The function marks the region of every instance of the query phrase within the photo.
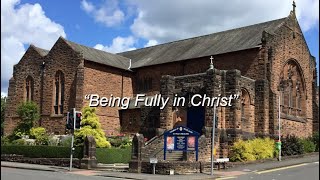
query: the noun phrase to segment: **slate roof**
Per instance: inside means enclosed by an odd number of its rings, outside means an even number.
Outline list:
[[[47,50],[37,47],[33,45],[32,45],[35,50],[42,56],[46,56],[48,54],[49,50]]]
[[[97,49],[78,44],[64,39],[74,50],[83,54],[84,59],[102,64],[126,70],[128,70],[130,60],[127,58],[119,55],[106,52],[107,51],[97,50]]]
[[[266,22],[244,27],[229,30],[206,35],[182,40],[167,43],[145,48],[119,53],[117,54],[131,59],[133,61],[132,68],[135,68],[171,62],[184,60],[188,59],[201,57],[226,53],[236,51],[254,48],[254,47],[258,47],[261,43],[262,33],[264,30],[270,33],[274,33],[284,22],[286,18],[283,18],[275,20]]]
[[[229,30],[201,36],[171,42],[135,50],[114,54],[99,50],[72,42],[61,37],[64,41],[70,45],[74,50],[83,54],[84,59],[106,65],[126,70],[128,70],[131,58],[132,60],[132,64],[131,68],[136,68],[184,60],[189,59],[221,54],[231,52],[259,47],[261,43],[262,33],[264,31],[272,34],[284,23],[287,18],[278,19],[266,22]],[[43,57],[50,51],[33,46]]]

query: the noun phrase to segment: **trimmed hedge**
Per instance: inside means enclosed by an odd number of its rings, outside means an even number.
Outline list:
[[[42,145],[37,146],[17,145],[5,145],[1,147],[1,154],[10,154],[23,155],[24,157],[35,158],[69,158],[70,156],[70,147],[54,146],[40,146]],[[77,158],[81,159],[83,155],[82,151],[83,153],[82,147],[75,147],[74,157]]]
[[[96,156],[98,163],[110,164],[115,163],[129,163],[129,162],[131,159],[131,147],[127,147],[129,148],[108,148],[97,148],[96,151]]]

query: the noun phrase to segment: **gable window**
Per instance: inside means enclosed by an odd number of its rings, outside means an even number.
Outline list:
[[[64,76],[62,72],[61,71],[57,71],[55,76],[54,85],[54,104],[53,108],[54,114],[63,114],[63,110],[64,94]]]
[[[25,88],[25,101],[32,101],[33,99],[34,83],[33,78],[30,76],[29,75],[26,79]]]
[[[306,101],[305,90],[303,82],[304,82],[303,76],[300,67],[296,61],[292,60],[290,60],[283,68],[282,73],[280,77],[280,85],[279,83],[280,91],[280,98],[281,112],[287,115],[296,116],[304,116],[305,114],[304,109]]]

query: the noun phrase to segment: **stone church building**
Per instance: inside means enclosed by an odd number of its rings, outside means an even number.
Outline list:
[[[185,107],[172,107],[172,98],[175,94],[188,98],[195,94],[205,94],[209,96],[228,96],[232,94],[240,94],[240,98],[234,101],[232,107],[218,107],[217,146],[225,146],[236,138],[247,138],[259,135],[278,135],[278,109],[280,101],[281,113],[282,135],[293,134],[303,137],[310,136],[313,132],[318,130],[317,74],[315,58],[311,55],[293,9],[288,16],[283,18],[248,26],[139,49],[115,54],[98,50],[72,42],[60,37],[49,51],[31,45],[18,63],[13,68],[13,77],[9,80],[8,103],[5,115],[5,134],[11,133],[19,121],[16,111],[18,105],[22,102],[31,100],[39,105],[41,117],[37,125],[45,127],[48,131],[57,134],[66,134],[66,115],[69,110],[74,107],[78,110],[90,103],[84,97],[88,94],[98,94],[105,97],[133,97],[137,94],[145,94],[151,96],[159,93],[164,97],[171,97],[166,107],[161,111],[159,107],[131,106],[127,109],[122,109],[118,107],[97,107],[97,114],[104,130],[108,136],[117,135],[121,133],[140,133],[149,139],[160,135],[165,131],[179,125],[184,125],[199,132],[206,140],[200,142],[204,148],[200,154],[205,154],[211,143],[209,139],[212,126],[213,107],[191,107],[187,102]],[[210,56],[213,56],[213,67],[210,68]],[[225,154],[225,148],[221,148],[220,153]]]

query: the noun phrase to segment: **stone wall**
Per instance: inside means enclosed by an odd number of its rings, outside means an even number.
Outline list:
[[[18,124],[18,116],[16,112],[18,105],[26,100],[25,93],[26,79],[28,76],[32,77],[34,84],[33,88],[34,86],[33,100],[39,104],[40,104],[41,72],[41,67],[43,60],[43,58],[33,45],[31,45],[26,52],[18,64],[13,67],[13,77],[10,79],[8,92],[6,112],[5,113],[5,120],[4,124],[5,128],[4,130],[4,134],[10,134]]]
[[[304,86],[306,90],[306,93],[304,97],[306,102],[306,106],[303,110],[305,115],[305,120],[303,123],[302,121],[298,122],[288,116],[287,115],[285,119],[284,116],[281,117],[284,135],[290,134],[294,134],[301,137],[305,137],[311,135],[312,131],[312,125],[314,120],[312,102],[315,97],[313,94],[316,88],[312,86],[312,83],[317,76],[314,76],[316,69],[315,65],[314,60],[311,55],[297,20],[294,12],[291,12],[284,25],[277,30],[274,35],[267,34],[266,39],[266,45],[268,56],[269,56],[268,61],[268,77],[270,81],[270,87],[275,96],[277,96],[272,99],[278,99],[279,93],[279,87],[280,75],[283,70],[283,68],[289,60],[293,60],[297,62],[302,71],[302,75],[304,79]],[[278,106],[278,102],[273,103],[273,107],[270,107],[270,110],[276,110]],[[277,113],[271,113],[274,122],[277,118]],[[273,131],[277,134],[279,132]]]
[[[111,67],[106,66],[96,63],[88,61],[85,61],[84,70],[84,82],[83,93],[84,95],[91,94],[97,94],[101,97],[105,97],[109,99],[119,97],[132,97],[132,78],[130,72]],[[116,107],[105,106],[107,107],[98,106],[96,112],[100,120],[102,127],[107,135],[118,135],[120,132],[120,124],[119,111],[122,107],[118,107],[116,103]],[[89,100],[83,98],[83,106],[89,106]]]
[[[20,155],[8,155],[2,154],[1,157],[1,161],[15,162],[24,163],[34,164],[45,165],[55,166],[68,167],[70,166],[70,158],[32,158],[24,157]],[[73,158],[73,162],[72,167],[79,168],[80,168],[80,166],[81,160],[77,159],[78,158]]]
[[[143,93],[150,95],[156,94],[160,92],[161,86],[161,77],[165,75],[178,76],[188,75],[206,72],[209,67],[210,63],[210,57],[202,57],[169,63],[139,68],[134,70],[136,71],[135,78],[136,85],[134,88],[134,94]],[[241,51],[227,53],[213,56],[214,58],[213,63],[215,68],[223,70],[228,70],[237,69],[241,71],[241,75],[254,79],[260,78],[262,76],[257,74],[257,72],[261,71],[261,66],[258,62],[260,52],[260,48],[254,48]],[[142,91],[137,87],[140,82],[147,78],[152,78],[152,86],[150,89]]]

